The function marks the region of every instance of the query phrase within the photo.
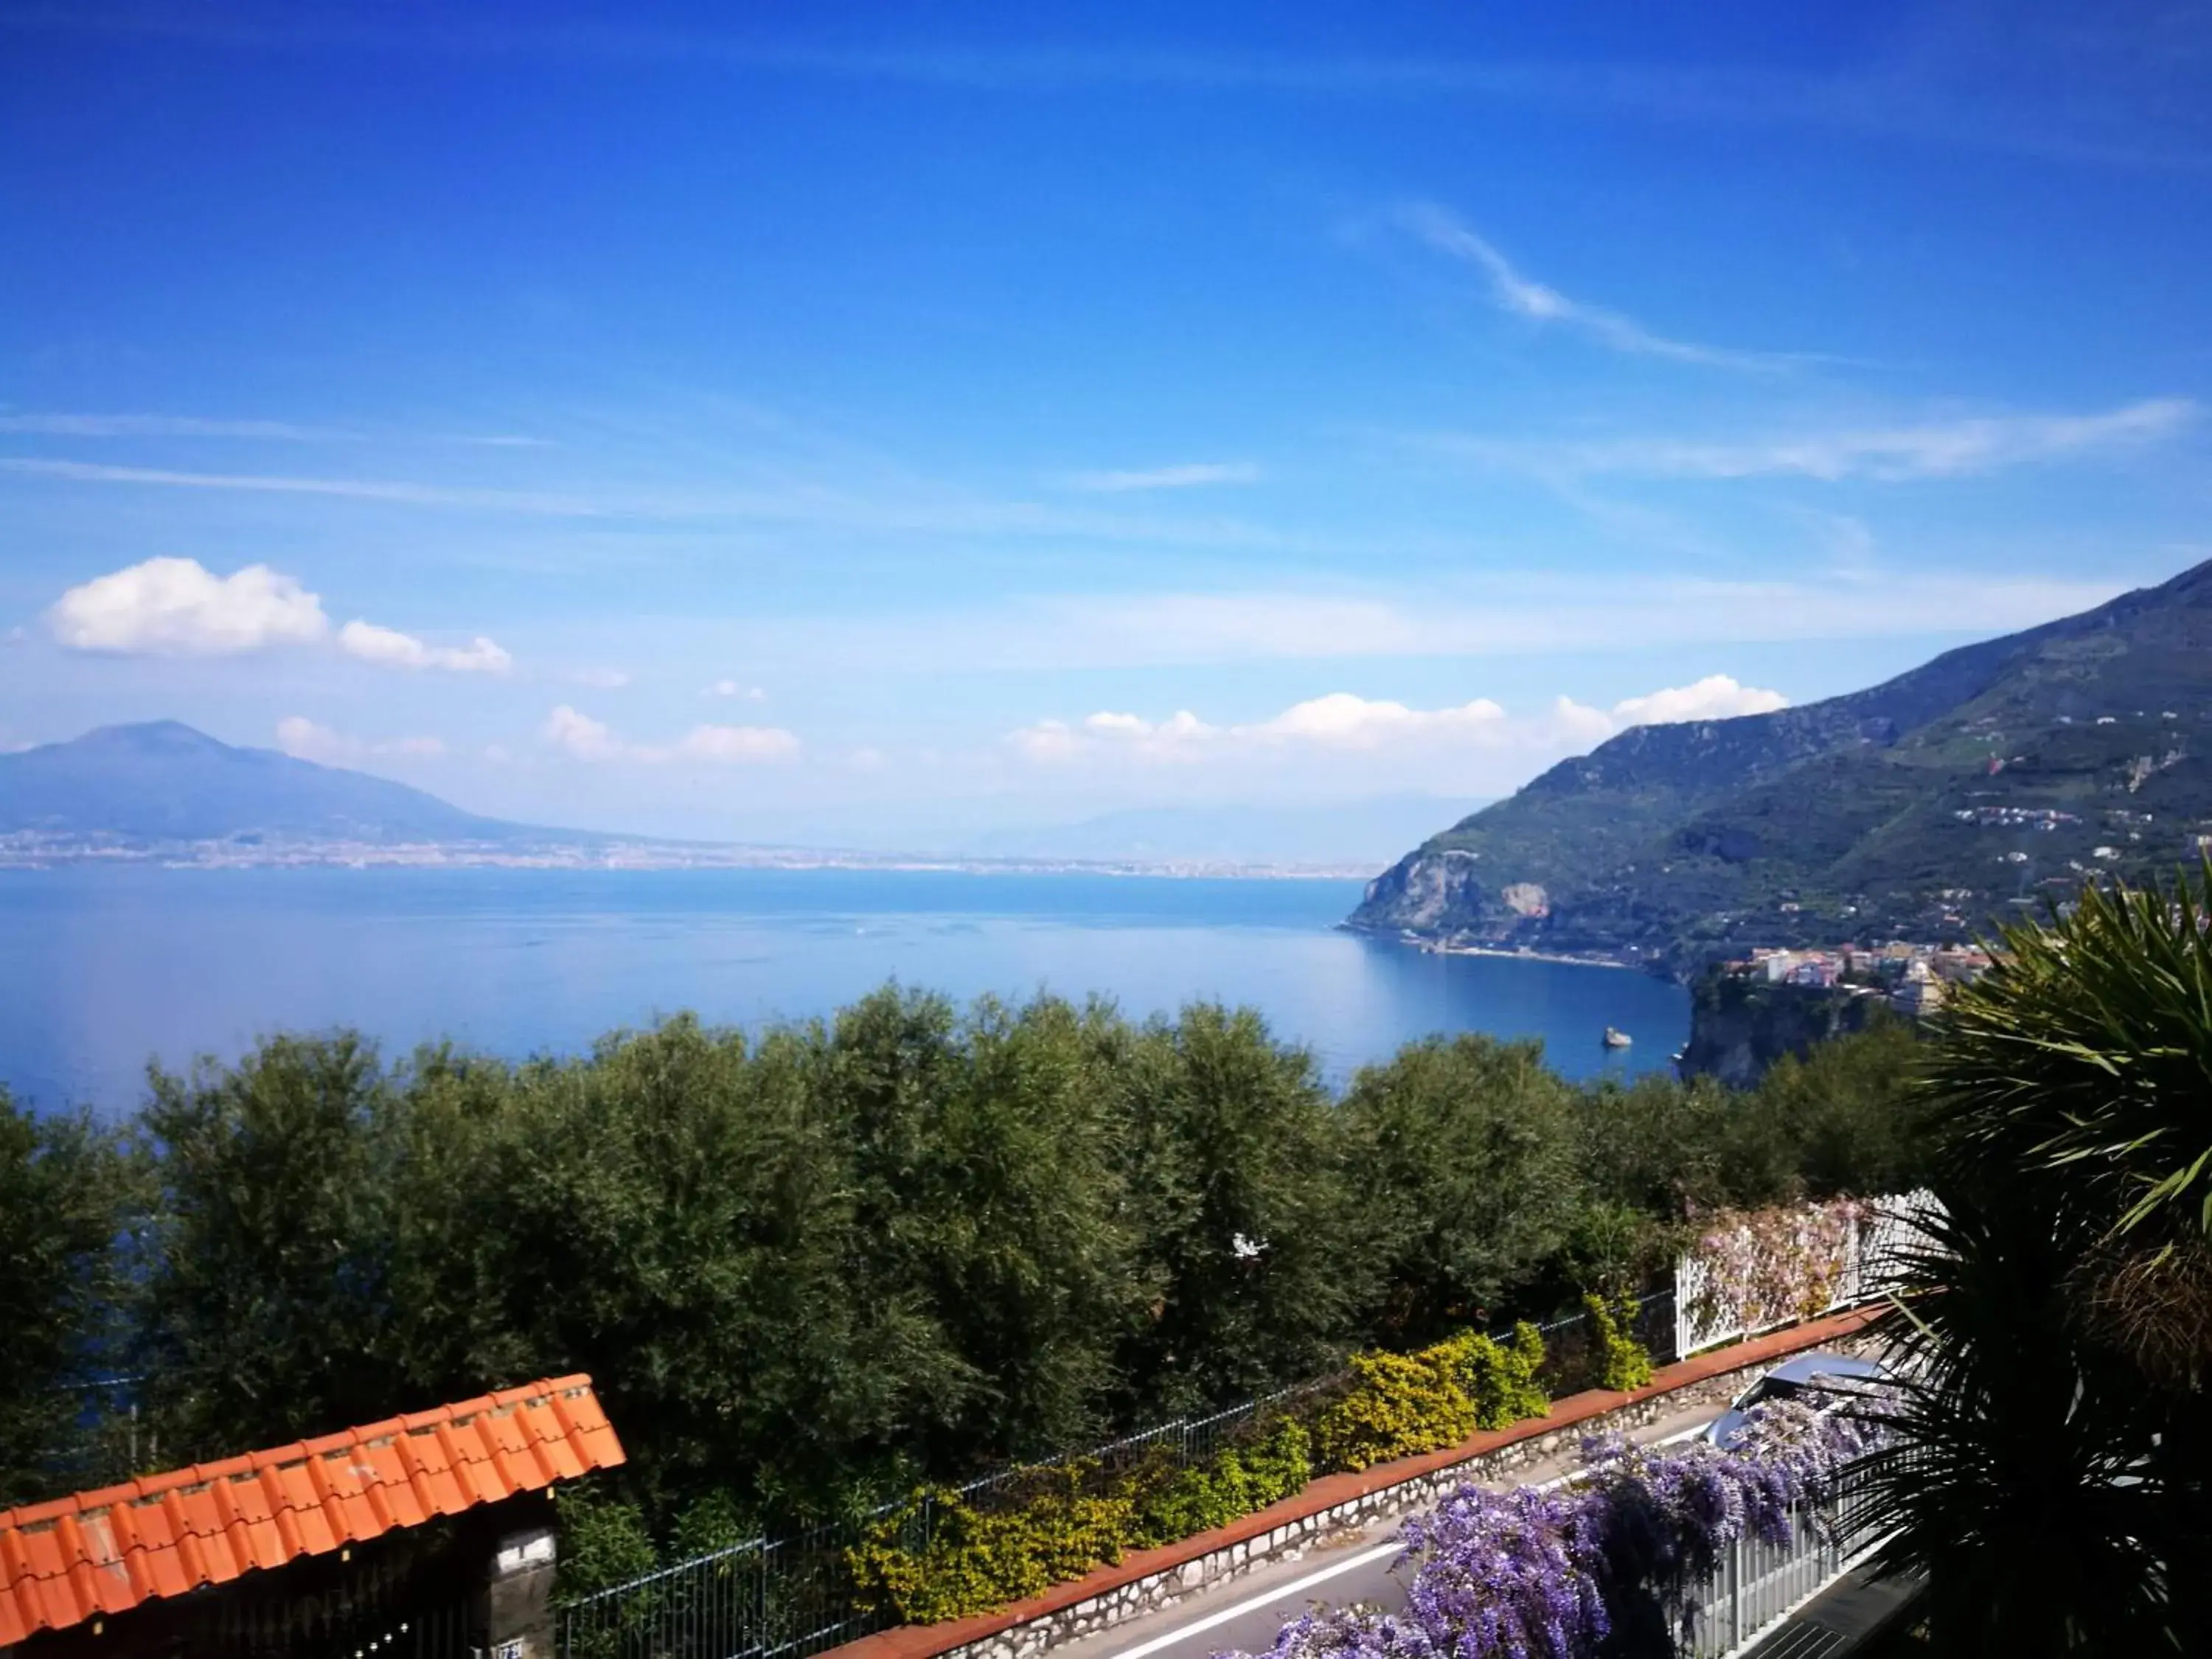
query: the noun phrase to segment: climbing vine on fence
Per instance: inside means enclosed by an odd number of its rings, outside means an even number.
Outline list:
[[[1875,1206],[1861,1199],[1841,1199],[1755,1211],[1719,1212],[1705,1228],[1686,1262],[1689,1311],[1699,1328],[1717,1338],[1819,1315],[1856,1291],[1862,1231],[1875,1214]]]

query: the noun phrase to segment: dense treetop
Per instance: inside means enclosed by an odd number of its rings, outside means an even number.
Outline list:
[[[237,1063],[153,1074],[142,1114],[120,1127],[0,1104],[0,1305],[13,1336],[0,1356],[0,1504],[124,1473],[97,1407],[131,1399],[142,1407],[138,1463],[154,1468],[273,1443],[549,1375],[590,1371],[635,1459],[629,1476],[649,1514],[673,1518],[707,1498],[756,1514],[830,1513],[924,1476],[947,1479],[1316,1376],[1358,1345],[1403,1346],[1643,1282],[1698,1209],[1909,1184],[1916,1157],[1900,1081],[1913,1060],[1909,1035],[1879,1030],[1778,1067],[1755,1092],[1656,1079],[1577,1087],[1544,1066],[1539,1047],[1470,1036],[1418,1042],[1332,1095],[1307,1051],[1277,1039],[1255,1014],[1203,1004],[1140,1024],[1100,1002],[952,1003],[891,987],[823,1021],[744,1035],[685,1018],[603,1038],[586,1056],[512,1063],[441,1046],[389,1059],[351,1033],[270,1038]]]

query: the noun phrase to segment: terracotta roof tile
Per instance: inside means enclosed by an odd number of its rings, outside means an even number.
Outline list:
[[[362,1448],[360,1455],[374,1471],[374,1488],[386,1516],[389,1525],[400,1528],[422,1524],[431,1514],[415,1486],[413,1474],[394,1438],[382,1437]]]
[[[416,1466],[416,1486],[426,1507],[435,1515],[453,1514],[466,1507],[469,1501],[454,1474],[452,1455],[434,1429],[410,1429],[398,1440],[404,1455]]]
[[[583,1375],[556,1379],[307,1441],[180,1469],[38,1505],[0,1512],[0,1650],[33,1635],[284,1564],[449,1514],[624,1462],[624,1455]]]

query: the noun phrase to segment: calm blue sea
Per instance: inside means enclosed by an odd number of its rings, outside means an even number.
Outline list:
[[[1467,1030],[1543,1038],[1552,1061],[1572,1075],[1661,1066],[1687,1035],[1686,993],[1635,972],[1516,960],[1435,957],[1333,930],[1359,895],[1358,883],[887,872],[204,871],[113,868],[0,872],[0,1082],[40,1105],[80,1102],[117,1111],[137,1104],[149,1060],[179,1067],[202,1053],[232,1058],[261,1033],[356,1025],[396,1050],[441,1035],[508,1056],[583,1050],[597,1035],[681,1010],[742,1026],[824,1013],[890,979],[957,995],[1105,993],[1136,1016],[1206,997],[1259,1007],[1280,1035],[1308,1045],[1336,1081],[1418,1035]],[[1607,1054],[1598,1040],[1608,1024],[1633,1034],[1633,1048]]]

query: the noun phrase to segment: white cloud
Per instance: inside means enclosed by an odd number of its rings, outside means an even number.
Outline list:
[[[1565,695],[1555,697],[1549,711],[1551,725],[1570,747],[1585,749],[1597,745],[1616,733],[1615,721],[1606,711],[1578,703]]]
[[[576,684],[599,690],[619,690],[629,684],[631,676],[623,671],[602,666],[575,671],[568,677]]]
[[[504,673],[513,666],[512,655],[489,639],[478,635],[466,647],[434,647],[412,635],[357,619],[344,623],[338,635],[338,646],[349,655],[379,665],[411,669],[433,668],[461,672]]]
[[[1413,735],[1479,732],[1492,728],[1506,718],[1504,708],[1489,699],[1478,699],[1460,706],[1423,712],[1395,702],[1368,700],[1347,693],[1335,693],[1296,704],[1271,720],[1242,731],[1255,737],[1310,742],[1334,746],[1367,747]]]
[[[1716,720],[1772,712],[1788,706],[1788,699],[1778,691],[1742,685],[1729,675],[1715,674],[1683,687],[1665,689],[1621,701],[1613,709],[1613,720],[1620,726]]]
[[[1145,470],[1089,471],[1073,475],[1067,482],[1073,489],[1097,493],[1115,493],[1255,483],[1261,478],[1261,469],[1253,463],[1180,464]]]
[[[346,734],[295,714],[280,720],[276,728],[280,750],[294,757],[328,763],[340,763],[379,757],[435,757],[447,752],[444,742],[433,735],[368,740]]]
[[[1713,675],[1689,684],[1623,699],[1608,712],[1560,696],[1539,714],[1517,717],[1488,697],[1429,710],[1340,691],[1301,702],[1267,719],[1241,724],[1213,725],[1185,709],[1156,723],[1128,712],[1099,711],[1077,722],[1046,719],[1007,734],[1013,752],[1030,762],[1049,766],[1097,763],[1257,765],[1379,763],[1407,782],[1435,783],[1429,767],[1463,763],[1474,757],[1521,758],[1538,765],[1590,747],[1635,725],[1723,718],[1785,708],[1788,701],[1778,692],[1743,685],[1727,675]]]
[[[1493,245],[1433,204],[1413,204],[1401,210],[1395,217],[1402,227],[1431,247],[1475,266],[1487,277],[1492,302],[1501,310],[1539,324],[1567,325],[1617,351],[1706,366],[1771,369],[1805,360],[1784,355],[1748,352],[1702,345],[1658,336],[1623,315],[1570,299],[1559,291],[1523,276]]]
[[[310,643],[322,638],[329,625],[318,598],[293,578],[257,563],[221,578],[190,558],[155,557],[68,589],[46,614],[47,626],[58,641],[70,649],[123,654],[208,656],[238,654],[277,645]]]
[[[212,656],[242,654],[276,646],[316,644],[331,636],[321,599],[292,577],[257,563],[221,578],[190,557],[155,557],[68,589],[46,614],[46,626],[58,642],[73,650],[134,655]],[[465,647],[434,647],[410,635],[356,618],[337,631],[336,644],[349,655],[384,666],[501,673],[513,665],[509,653],[481,635]]]
[[[1778,691],[1744,685],[1728,675],[1715,673],[1683,687],[1667,688],[1620,701],[1608,711],[1581,704],[1563,695],[1554,700],[1550,714],[1557,732],[1589,747],[1633,726],[1720,720],[1772,712],[1789,706],[1789,699]]]
[[[1298,747],[1368,750],[1418,738],[1449,739],[1503,731],[1506,717],[1503,708],[1487,698],[1435,710],[1419,710],[1398,702],[1338,692],[1299,702],[1264,720],[1239,725],[1213,726],[1186,709],[1156,722],[1127,712],[1099,711],[1073,726],[1057,720],[1042,720],[1008,734],[1016,751],[1033,761],[1053,763],[1103,754],[1122,754],[1152,761],[1184,762],[1212,755]]]
[[[781,761],[795,756],[801,744],[792,732],[780,728],[702,724],[695,727],[665,753],[671,760],[738,763]],[[662,758],[659,751],[639,751],[641,758]]]
[[[739,699],[757,702],[765,702],[767,697],[764,689],[758,686],[749,686],[736,679],[724,678],[715,682],[706,689],[702,695],[730,699]]]
[[[1718,481],[1793,476],[1832,483],[1852,479],[1897,483],[1959,477],[2105,450],[2145,445],[2175,434],[2197,421],[2201,407],[2187,398],[2150,398],[2093,414],[1997,416],[1723,441],[1642,438],[1591,443],[1552,443],[1450,434],[1428,441],[1442,450],[1482,464],[1544,474],[1580,476],[1609,475]]]
[[[607,725],[563,704],[552,709],[540,733],[547,743],[580,760],[593,762],[617,759],[624,751]]]
[[[635,744],[621,740],[608,725],[564,704],[553,708],[540,732],[544,742],[577,759],[594,763],[623,761],[653,765],[679,763],[735,764],[781,762],[796,757],[803,745],[793,733],[781,728],[702,724],[670,744]]]
[[[1083,739],[1064,722],[1047,718],[1008,734],[1008,743],[1027,760],[1048,763],[1073,757],[1082,751]]]
[[[1086,717],[1084,725],[1086,730],[1102,736],[1142,736],[1149,733],[1154,729],[1152,725],[1137,715],[1101,711]],[[1174,716],[1174,722],[1185,722],[1196,726],[1195,718],[1186,712]]]

